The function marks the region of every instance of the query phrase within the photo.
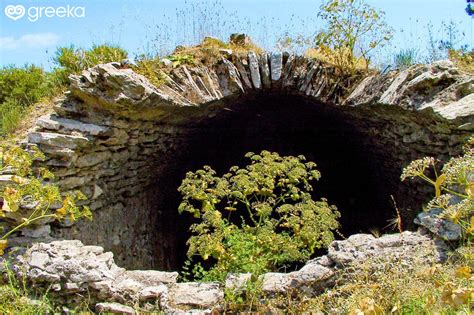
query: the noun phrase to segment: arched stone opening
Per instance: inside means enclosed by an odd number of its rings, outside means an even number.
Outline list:
[[[447,146],[431,147],[440,136],[436,134],[437,122],[433,115],[409,111],[382,105],[367,105],[354,108],[326,104],[302,95],[276,92],[266,92],[226,98],[205,105],[199,110],[192,108],[186,109],[180,115],[194,118],[185,123],[167,122],[123,121],[117,124],[131,136],[125,148],[113,149],[110,159],[117,162],[115,166],[109,162],[107,169],[97,168],[102,178],[96,182],[104,192],[93,222],[80,222],[71,228],[56,230],[61,235],[80,238],[87,243],[103,245],[114,252],[118,263],[129,268],[152,268],[162,270],[178,270],[186,258],[188,229],[193,219],[188,214],[179,215],[177,210],[181,197],[177,190],[186,172],[209,164],[221,175],[234,165],[244,166],[248,161],[243,157],[248,151],[258,152],[265,150],[277,152],[281,155],[305,155],[307,159],[316,162],[322,174],[321,180],[314,183],[314,197],[318,199],[324,197],[337,206],[341,214],[341,232],[346,235],[374,230],[387,231],[388,220],[397,216],[391,198],[393,194],[402,212],[405,228],[411,228],[413,213],[407,207],[419,210],[426,196],[423,188],[401,183],[399,178],[402,168],[412,160],[430,153],[445,159]],[[433,127],[420,135],[413,134],[428,125]],[[108,136],[96,141],[100,149],[100,142],[111,142]],[[416,136],[422,140],[414,142],[410,139]],[[88,159],[87,154],[80,161]]]
[[[341,213],[341,233],[348,236],[355,233],[388,232],[389,220],[397,216],[391,196],[396,200],[401,211],[404,228],[411,229],[415,209],[420,209],[427,196],[423,188],[411,186],[400,181],[401,170],[413,159],[423,156],[423,150],[417,150],[406,138],[428,119],[422,114],[404,111],[394,107],[388,108],[382,105],[347,108],[319,102],[305,96],[272,92],[252,94],[236,99],[224,99],[209,105],[210,110],[205,116],[178,127],[180,136],[177,145],[169,156],[157,159],[154,178],[146,189],[144,203],[156,216],[156,239],[155,268],[167,270],[178,270],[186,258],[188,229],[193,220],[187,213],[179,215],[177,210],[181,197],[177,190],[187,171],[194,171],[208,164],[222,176],[232,165],[244,166],[249,161],[243,156],[248,152],[273,151],[283,155],[305,155],[307,159],[316,162],[322,174],[321,180],[314,183],[314,199],[327,198],[331,204],[336,205]],[[435,136],[427,131],[427,139]],[[426,150],[430,149],[427,143],[422,145]]]
[[[300,96],[271,93],[244,97],[228,104],[214,116],[187,126],[186,139],[173,156],[173,166],[164,169],[150,189],[158,192],[167,191],[157,199],[156,209],[165,209],[157,219],[161,238],[167,239],[175,233],[172,248],[164,249],[161,255],[165,260],[161,268],[166,267],[176,271],[186,258],[186,241],[189,236],[188,229],[192,221],[188,214],[178,215],[177,210],[181,197],[177,189],[186,172],[200,168],[204,165],[209,165],[222,175],[233,165],[243,166],[249,161],[243,156],[248,152],[259,152],[263,150],[277,152],[281,155],[305,155],[307,159],[316,162],[322,174],[321,180],[314,183],[314,198],[327,198],[331,204],[335,204],[342,214],[341,221],[341,232],[346,235],[361,232],[368,232],[372,229],[381,231],[385,229],[389,219],[396,215],[390,197],[401,185],[399,178],[401,165],[396,156],[384,161],[386,157],[383,151],[388,139],[378,139],[373,146],[366,139],[368,135],[363,124],[350,112]]]
[[[410,228],[412,220],[431,191],[426,187],[399,182],[401,170],[412,160],[424,156],[432,156],[444,160],[459,153],[462,142],[470,133],[470,112],[461,106],[446,106],[440,110],[452,120],[446,120],[429,109],[421,111],[403,109],[398,106],[377,104],[378,99],[391,104],[397,102],[406,107],[417,102],[429,102],[432,98],[421,98],[412,92],[418,79],[404,74],[368,77],[361,82],[339,76],[332,68],[319,62],[299,57],[282,58],[278,55],[256,57],[249,53],[247,66],[238,59],[231,62],[225,59],[211,67],[177,68],[165,84],[155,88],[143,77],[116,63],[95,66],[73,80],[70,93],[59,103],[53,116],[40,119],[28,138],[29,144],[38,146],[47,156],[46,165],[54,171],[63,190],[81,189],[90,199],[86,202],[94,212],[94,220],[53,226],[52,236],[77,240],[103,246],[114,253],[117,264],[128,268],[174,270],[180,267],[186,252],[187,229],[191,223],[187,215],[179,216],[177,210],[180,197],[176,190],[187,171],[210,165],[221,174],[234,164],[245,164],[244,154],[249,151],[271,150],[283,155],[303,155],[318,164],[323,179],[315,184],[315,198],[325,197],[342,212],[342,232],[347,235],[372,229],[384,231],[388,219],[396,215],[390,196],[394,196],[402,215],[405,228]],[[465,77],[460,76],[457,84],[464,84]]]

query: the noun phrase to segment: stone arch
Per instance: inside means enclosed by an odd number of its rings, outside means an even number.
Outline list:
[[[351,135],[345,143],[354,147],[346,151],[352,160],[370,158],[377,169],[364,168],[362,172],[349,175],[361,177],[365,171],[371,176],[373,192],[403,197],[399,206],[406,208],[405,202],[418,209],[424,200],[425,188],[399,184],[398,178],[402,167],[415,158],[431,154],[443,160],[459,153],[461,144],[473,129],[473,107],[466,105],[466,100],[472,103],[472,97],[459,92],[472,84],[470,77],[459,73],[452,65],[443,63],[380,75],[347,77],[335,68],[320,61],[282,53],[260,54],[250,52],[246,57],[228,56],[211,65],[190,67],[184,66],[172,70],[163,84],[157,87],[125,65],[116,63],[98,65],[71,79],[70,91],[56,105],[54,114],[37,120],[36,129],[28,133],[28,145],[38,146],[47,156],[46,164],[54,171],[63,190],[81,189],[89,198],[87,203],[95,213],[94,222],[81,222],[73,226],[66,224],[52,227],[52,236],[79,239],[89,244],[101,245],[115,253],[118,264],[129,267],[172,269],[177,268],[176,244],[183,241],[176,235],[183,232],[168,222],[176,222],[175,210],[162,196],[175,193],[177,179],[169,174],[178,174],[191,165],[183,153],[198,152],[192,145],[207,138],[202,132],[220,122],[225,125],[234,121],[227,114],[238,108],[254,114],[252,104],[261,104],[270,101],[278,103],[276,117],[280,123],[293,114],[304,120],[307,127],[299,132],[321,132],[332,141],[339,134]],[[314,110],[324,128],[320,129],[310,125],[308,118]],[[344,143],[339,141],[339,147],[325,147],[328,161],[336,157],[335,148],[344,149]],[[259,106],[265,115],[276,115],[272,107]],[[408,223],[414,213],[406,211],[404,215]],[[237,119],[252,121],[247,114]],[[379,187],[385,178],[388,187]],[[218,150],[220,145],[214,144],[211,150]],[[426,84],[434,88],[426,93]],[[380,219],[387,220],[385,213]],[[332,129],[339,131],[331,135]]]

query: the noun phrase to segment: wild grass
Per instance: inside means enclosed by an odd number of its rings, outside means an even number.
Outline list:
[[[0,135],[4,136],[8,134],[12,133],[16,130],[20,123],[24,115],[25,111],[24,107],[16,100],[9,100],[0,104]]]
[[[251,41],[239,43],[231,41],[225,42],[213,37],[205,37],[199,45],[187,47],[180,47],[173,52],[172,56],[192,56],[192,60],[197,63],[207,65],[215,63],[219,59],[226,53],[225,50],[231,50],[233,55],[246,55],[249,51],[253,51],[257,53],[262,53],[264,49],[262,49]]]
[[[317,310],[330,313],[369,314],[385,314],[389,313],[402,314],[431,314],[437,312],[443,314],[462,312],[469,313],[469,309],[473,306],[474,280],[470,267],[462,262],[452,262],[431,266],[419,260],[408,265],[400,261],[393,260],[388,262],[368,261],[361,265],[357,266],[357,270],[348,269],[339,276],[340,285],[307,302],[306,310]]]
[[[395,54],[394,60],[394,64],[396,69],[403,70],[413,65],[417,62],[418,58],[418,53],[416,49],[412,48],[410,48],[402,50]]]
[[[367,60],[362,57],[355,57],[348,53],[341,50],[339,51],[334,51],[326,47],[322,49],[320,48],[310,48],[306,51],[305,56],[309,58],[317,59],[328,63],[337,67],[341,69],[341,71],[346,72],[344,69],[351,69],[350,72],[354,73],[360,71],[366,71],[368,67],[369,63]]]
[[[50,300],[48,293],[40,293],[34,292],[30,286],[26,281],[25,278],[17,277],[13,271],[9,268],[9,264],[4,261],[2,268],[2,273],[3,277],[0,281],[0,314],[23,314],[27,315],[34,314],[41,314],[54,313],[56,307],[53,304]]]
[[[465,255],[453,254],[448,262],[434,265],[428,264],[423,258],[424,253],[420,251],[416,259],[410,262],[394,259],[368,259],[362,263],[350,266],[342,270],[336,275],[335,286],[314,297],[309,297],[302,294],[290,294],[268,299],[260,299],[255,308],[246,311],[262,311],[279,310],[289,314],[347,314],[356,315],[407,314],[471,314],[474,307],[474,277],[472,271],[474,267],[474,258]],[[241,301],[235,305],[228,305],[230,309],[246,304]],[[463,248],[465,252],[473,252],[472,245]]]

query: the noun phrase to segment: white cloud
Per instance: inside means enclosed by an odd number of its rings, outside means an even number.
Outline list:
[[[18,38],[10,37],[0,37],[0,50],[11,50],[29,48],[38,48],[52,46],[58,42],[60,37],[54,33],[34,33],[32,34],[25,34]]]

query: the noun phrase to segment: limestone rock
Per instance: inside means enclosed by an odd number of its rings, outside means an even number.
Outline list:
[[[176,283],[178,276],[178,272],[167,272],[152,270],[131,270],[133,271],[128,271],[123,275],[128,278],[133,279],[147,286],[157,286],[161,284],[169,284]]]
[[[226,279],[225,283],[225,287],[226,289],[239,290],[244,289],[247,282],[251,279],[252,275],[249,273],[243,273],[239,274],[229,274]]]
[[[450,221],[439,216],[442,212],[442,209],[435,208],[425,212],[422,212],[416,217],[414,222],[419,225],[424,227],[437,236],[445,240],[451,241],[455,241],[461,239],[462,231],[460,226]]]
[[[85,184],[86,180],[84,177],[67,177],[57,182],[57,185],[66,191],[69,190],[83,186]]]
[[[139,299],[143,301],[155,300],[159,300],[163,294],[167,294],[168,290],[167,286],[163,285],[159,285],[159,286],[146,287],[139,292]]]
[[[36,123],[39,127],[50,130],[60,131],[64,131],[70,133],[74,131],[78,131],[85,135],[98,136],[103,135],[107,133],[109,129],[107,127],[86,123],[71,119],[62,118],[52,115],[47,115],[39,118]]]
[[[455,119],[459,117],[465,117],[474,115],[474,94],[470,94],[454,102],[442,107],[437,107],[433,109],[445,118],[449,119]]]
[[[406,81],[409,78],[410,74],[410,70],[404,70],[397,75],[391,84],[388,88],[381,96],[379,100],[380,103],[387,104],[395,104],[395,102],[398,96],[397,93],[398,93],[400,88]]]
[[[194,309],[208,309],[216,306],[223,301],[224,293],[219,284],[215,283],[179,283],[171,286],[168,297],[170,306],[174,308],[185,310]]]
[[[102,151],[104,152],[94,152],[84,155],[80,156],[75,163],[77,167],[81,168],[93,166],[101,163],[107,160],[111,157],[111,153],[107,151]]]
[[[264,53],[259,56],[259,64],[261,79],[263,87],[267,89],[271,87],[271,83],[270,72],[268,61],[269,58],[267,53]]]
[[[262,289],[265,293],[269,294],[273,294],[284,293],[290,288],[291,282],[291,278],[290,274],[280,273],[267,273],[263,275],[263,280]]]
[[[136,73],[131,69],[122,69],[119,63],[110,63],[106,64],[100,64],[84,71],[81,75],[73,75],[70,77],[71,85],[71,91],[74,96],[86,102],[95,102],[108,109],[111,109],[120,116],[131,117],[142,117],[144,113],[140,110],[144,108],[149,108],[148,115],[160,115],[162,108],[183,105],[179,100],[163,93],[149,82],[145,77]],[[154,113],[149,111],[156,109]]]
[[[229,96],[235,94],[244,93],[244,89],[241,81],[239,77],[239,72],[235,65],[233,65],[230,61],[226,59],[222,59],[222,62],[217,71],[219,78],[219,83],[221,91],[224,96]]]
[[[62,148],[75,149],[83,147],[89,144],[89,140],[85,137],[81,136],[65,135],[56,133],[42,132],[30,132],[28,135],[28,140],[30,143],[41,144]]]
[[[250,75],[251,77],[252,83],[255,89],[261,89],[262,85],[261,80],[259,68],[258,58],[255,52],[249,52],[248,56],[249,62]]]
[[[422,256],[424,260],[434,263],[446,260],[447,246],[443,243],[432,241],[429,237],[416,233],[407,231],[399,234],[385,235],[378,239],[371,235],[365,234],[357,234],[350,236],[347,240],[339,241],[335,241],[331,243],[328,249],[328,256],[338,266],[342,267],[347,266],[353,263],[361,263],[370,258],[383,258],[388,259],[395,256],[399,259],[411,260],[414,253],[418,253],[423,252]]]
[[[51,226],[49,225],[32,225],[34,226],[27,227],[22,229],[21,232],[23,236],[30,238],[45,238],[50,236],[51,230]]]
[[[305,291],[309,291],[313,292],[315,289],[319,291],[323,289],[327,286],[328,282],[334,275],[334,271],[327,267],[321,265],[316,262],[311,262],[313,263],[308,263],[299,270],[294,272],[290,273],[291,281],[290,285],[294,288],[306,287]]]
[[[137,313],[135,311],[132,307],[124,305],[117,303],[97,303],[95,306],[96,311],[102,314],[103,313],[122,314],[133,315]]]
[[[281,52],[275,52],[270,55],[270,60],[271,80],[274,81],[279,81],[281,78],[283,65],[282,64],[283,56]]]
[[[361,81],[345,101],[344,104],[355,106],[367,103],[380,103],[400,106],[406,108],[418,110],[431,108],[447,119],[454,119],[457,117],[465,117],[474,115],[474,102],[472,97],[474,80],[471,75],[460,73],[451,61],[437,61],[430,65],[416,65],[400,72],[393,71],[383,75],[377,75],[368,77]]]

